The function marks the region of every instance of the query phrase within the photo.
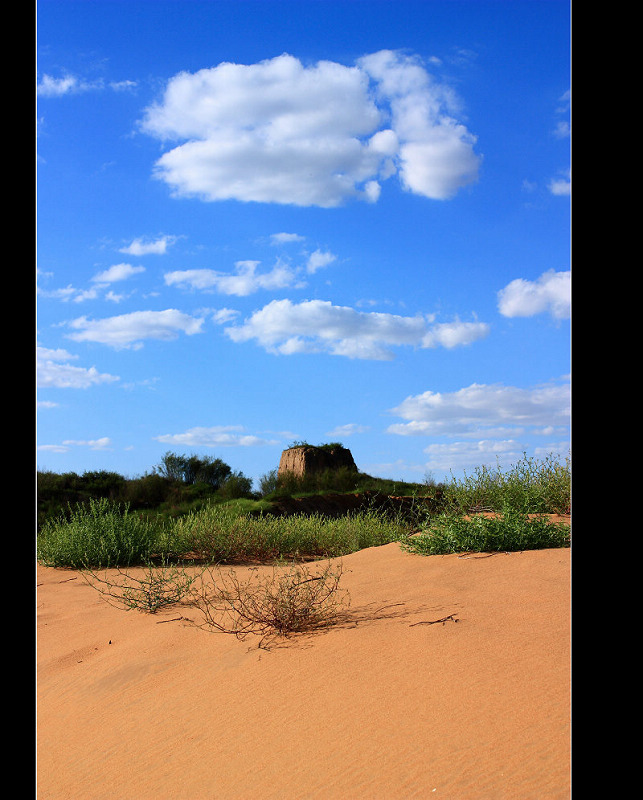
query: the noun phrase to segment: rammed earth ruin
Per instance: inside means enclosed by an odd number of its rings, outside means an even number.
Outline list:
[[[357,468],[350,450],[339,445],[314,446],[306,444],[294,446],[283,451],[280,460],[277,476],[282,477],[287,473],[300,477],[329,470],[333,470],[342,468],[357,472]]]

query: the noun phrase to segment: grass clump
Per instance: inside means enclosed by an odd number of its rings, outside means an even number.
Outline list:
[[[37,536],[36,552],[38,560],[46,566],[71,568],[120,566],[147,562],[153,554],[164,551],[165,529],[158,524],[130,512],[129,506],[110,502],[107,498],[89,499],[88,504],[79,504],[74,508],[70,508],[68,515],[46,521]]]
[[[460,480],[453,478],[446,489],[446,495],[453,508],[463,514],[478,510],[498,511],[510,507],[528,513],[549,513],[566,514],[570,512],[571,494],[571,460],[568,456],[563,464],[555,454],[550,454],[542,459],[530,458],[524,453],[522,459],[507,470],[502,470],[499,465],[494,469],[485,465],[477,467],[471,475],[464,474],[464,478]]]
[[[570,547],[570,526],[562,523],[552,523],[546,515],[530,516],[518,509],[507,506],[496,516],[486,516],[480,513],[469,517],[451,513],[442,515],[434,519],[429,528],[419,534],[404,541],[401,546],[409,552],[424,555],[436,555],[469,552],[509,552],[566,547]]]
[[[341,556],[364,548],[397,541],[407,536],[408,530],[404,524],[375,511],[366,511],[335,518],[331,518],[318,514],[286,516],[239,514],[228,507],[215,505],[175,521],[174,539],[183,551],[214,562],[225,563],[236,561],[268,561],[278,559],[296,559]]]

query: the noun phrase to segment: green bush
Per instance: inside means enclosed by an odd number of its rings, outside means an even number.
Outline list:
[[[157,508],[167,500],[173,489],[172,482],[158,474],[152,473],[127,481],[124,487],[122,495],[124,501],[133,509],[150,509]]]
[[[130,565],[147,562],[151,557],[167,548],[168,542],[165,529],[153,522],[138,515],[130,513],[128,505],[123,507],[103,498],[89,500],[87,505],[78,504],[75,509],[69,508],[69,518],[62,517],[46,521],[37,536],[37,559],[46,566],[80,568]]]
[[[194,454],[188,456],[167,452],[164,456],[161,463],[155,468],[158,474],[171,480],[188,484],[204,483],[217,490],[232,473],[231,467],[220,459],[207,456],[201,457]]]
[[[259,493],[262,498],[272,494],[277,490],[278,478],[278,469],[273,469],[259,478]]]
[[[389,495],[425,495],[440,491],[440,487],[428,487],[422,484],[378,478],[343,467],[298,476],[290,472],[277,476],[276,470],[263,477],[260,483],[262,496],[268,498],[323,493],[349,493],[378,492]]]
[[[461,481],[453,478],[447,486],[446,496],[453,508],[464,514],[472,510],[483,510],[497,511],[509,507],[528,513],[569,513],[571,502],[571,459],[567,457],[564,464],[560,462],[558,456],[551,454],[541,460],[523,455],[523,459],[504,472],[499,466],[495,469],[484,466],[477,467],[471,476],[466,474]]]
[[[507,507],[497,516],[490,517],[478,514],[466,518],[458,514],[444,514],[434,519],[427,530],[404,541],[402,545],[407,551],[422,555],[435,555],[466,552],[507,552],[566,547],[570,547],[570,526],[560,523],[551,523],[546,515],[539,515],[532,517],[514,508]]]
[[[68,515],[69,507],[82,503],[88,503],[90,498],[104,498],[114,501],[122,500],[122,494],[127,483],[126,479],[118,473],[106,471],[87,471],[80,475],[74,472],[58,474],[48,471],[37,471],[37,523],[39,529],[46,519]]]
[[[253,496],[252,487],[252,480],[239,471],[231,473],[222,483],[217,491],[217,496],[223,499],[228,500],[243,498],[249,498]]]

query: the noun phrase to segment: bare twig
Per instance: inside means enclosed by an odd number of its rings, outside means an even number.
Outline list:
[[[422,621],[410,624],[409,627],[420,625],[431,625],[441,623],[444,625],[448,620],[452,620],[455,622],[459,621],[453,613],[449,615],[444,617],[436,620],[428,621]]]

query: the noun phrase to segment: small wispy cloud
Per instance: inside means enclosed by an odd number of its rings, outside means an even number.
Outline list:
[[[169,247],[175,243],[179,237],[175,236],[165,235],[154,239],[136,238],[129,244],[119,249],[119,252],[130,255],[141,256],[153,254],[154,255],[163,255],[167,253]]]
[[[548,188],[551,193],[556,196],[567,196],[571,195],[571,170],[567,169],[562,171],[558,176],[551,179],[548,184]]]
[[[109,284],[126,280],[137,274],[145,272],[145,268],[141,266],[134,266],[128,263],[121,263],[112,266],[91,278],[92,282]]]
[[[137,85],[136,81],[127,80],[110,82],[102,79],[90,81],[84,79],[70,73],[66,73],[58,78],[45,73],[38,82],[36,88],[37,96],[50,98],[92,91],[100,91],[108,89],[115,91],[133,90]]]
[[[313,274],[320,269],[325,267],[332,263],[336,260],[336,256],[329,251],[325,252],[319,249],[317,249],[309,256],[306,265],[306,269],[309,274]]]
[[[294,242],[301,242],[305,241],[305,237],[295,233],[290,233],[282,232],[280,233],[272,234],[270,237],[271,243],[275,245],[278,244],[282,244]]]
[[[349,424],[340,425],[325,433],[326,436],[333,437],[346,437],[367,432],[371,428],[368,426],[362,425],[355,423],[347,423]]]
[[[193,427],[181,433],[159,435],[153,438],[157,441],[174,446],[195,447],[218,447],[222,446],[243,447],[271,445],[277,444],[277,440],[270,440],[254,435],[245,433],[243,426],[213,426],[209,427]]]
[[[233,273],[226,273],[211,269],[178,270],[166,273],[164,277],[165,285],[208,292],[217,292],[222,294],[240,296],[247,296],[259,290],[270,290],[297,287],[300,283],[297,272],[287,265],[279,261],[268,271],[262,273],[257,270],[261,261],[251,260],[236,261]]]

